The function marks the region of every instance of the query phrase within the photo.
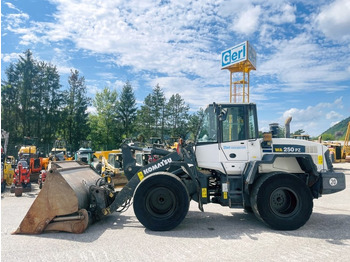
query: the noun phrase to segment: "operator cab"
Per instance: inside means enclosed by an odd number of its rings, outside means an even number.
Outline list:
[[[254,139],[258,139],[258,131],[256,107],[256,104],[214,104],[210,104],[205,110],[202,123],[199,134],[198,133],[197,145],[212,143],[223,143],[232,141],[236,141]]]
[[[225,174],[240,174],[249,158],[252,158],[251,153],[257,160],[260,156],[260,147],[254,146],[258,136],[258,130],[256,108],[256,104],[217,104],[213,103],[208,106],[204,112],[202,123],[198,136],[195,152],[198,165],[202,168],[212,170],[218,170]]]

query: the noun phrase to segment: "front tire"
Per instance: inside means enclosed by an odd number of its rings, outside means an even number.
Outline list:
[[[253,210],[256,216],[273,229],[280,230],[296,230],[305,224],[309,219],[311,215],[313,207],[313,198],[309,189],[301,179],[294,175],[283,173],[274,173],[263,176],[256,182],[251,195],[251,202]]]
[[[155,231],[165,231],[173,229],[181,223],[187,214],[189,207],[190,198],[186,187],[178,177],[170,173],[164,172],[158,172],[143,179],[135,190],[133,205],[135,214],[139,221],[148,229]]]

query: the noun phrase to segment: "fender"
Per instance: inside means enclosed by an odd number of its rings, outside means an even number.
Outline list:
[[[284,157],[292,158],[296,158],[297,161],[300,167],[304,172],[309,174],[310,178],[308,182],[309,187],[316,183],[319,179],[320,175],[317,170],[316,166],[313,161],[311,155],[307,154],[267,154],[263,156],[262,160],[252,161],[248,162],[245,167],[243,174],[245,181],[245,189],[248,190],[249,185],[252,185],[257,178],[259,165],[264,164],[273,164],[277,158],[286,158]]]

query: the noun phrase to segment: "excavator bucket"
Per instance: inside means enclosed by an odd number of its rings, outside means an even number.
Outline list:
[[[95,184],[101,177],[96,173],[87,165],[83,165],[74,161],[63,161],[55,163],[48,173],[43,187],[22,221],[20,225],[14,234],[39,234],[45,231],[63,231],[75,233],[83,233],[88,226],[89,222],[89,218],[87,210],[89,206],[89,187]]]

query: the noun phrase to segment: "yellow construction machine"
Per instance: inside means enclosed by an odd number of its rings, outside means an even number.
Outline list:
[[[56,139],[54,143],[53,147],[49,155],[49,158],[52,160],[58,161],[69,160],[74,160],[74,157],[68,154],[70,153],[67,150],[67,144],[65,140],[61,139]]]
[[[112,178],[113,183],[115,187],[122,187],[127,184],[128,181],[124,174],[123,167],[122,154],[120,150],[117,152],[109,153],[107,159],[103,157],[102,158],[102,168],[101,173],[102,177],[109,176]]]
[[[16,164],[16,160],[14,156],[6,156],[3,165],[4,180],[5,180],[7,185],[12,185],[14,177]]]
[[[350,134],[350,120],[348,123],[347,131],[345,136],[344,143],[342,150],[342,155],[341,153],[343,160],[344,158],[346,162],[350,162],[350,148],[349,144]]]
[[[350,162],[350,148],[349,144],[350,132],[350,122],[348,122],[347,130],[345,136],[343,145],[339,142],[327,141],[323,141],[322,144],[328,147],[330,154],[331,160],[336,163],[343,162]]]
[[[342,156],[341,152],[341,148],[342,146],[340,142],[327,141],[323,141],[322,144],[326,146],[327,146],[328,149],[330,153],[330,157],[332,162],[334,163],[338,163],[341,162]]]
[[[128,181],[124,174],[123,167],[122,155],[121,150],[117,150],[103,151],[98,151],[94,152],[94,160],[91,164],[95,169],[99,173],[100,173],[102,177],[110,177],[114,186],[120,188],[127,184]]]

